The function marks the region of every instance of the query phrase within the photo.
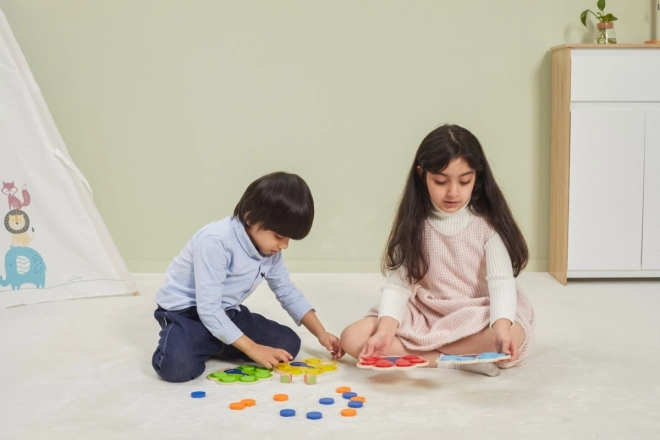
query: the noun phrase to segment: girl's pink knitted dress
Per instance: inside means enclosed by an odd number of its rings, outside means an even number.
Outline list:
[[[490,300],[486,277],[486,265],[484,247],[491,233],[491,228],[485,220],[478,216],[463,230],[452,236],[443,234],[436,229],[428,219],[425,223],[425,248],[429,259],[430,269],[422,280],[412,286],[412,294],[408,302],[404,316],[396,334],[406,349],[417,351],[439,350],[442,346],[479,332],[490,324]],[[501,366],[506,368],[522,364],[529,356],[534,339],[533,331],[534,319],[533,307],[516,282],[517,300],[516,321],[525,332],[525,339],[520,351],[520,359]],[[378,316],[377,306],[368,311],[367,316]]]

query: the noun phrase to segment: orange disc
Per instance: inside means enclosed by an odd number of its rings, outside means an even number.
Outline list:
[[[336,390],[337,394],[338,393],[350,392],[352,388],[345,386],[342,387],[338,387]]]
[[[273,399],[276,401],[287,401],[288,399],[288,395],[286,394],[277,394],[273,396]]]
[[[349,399],[352,401],[359,401],[363,403],[366,401],[365,397],[361,396],[355,396]]]
[[[251,407],[255,405],[256,405],[256,401],[253,399],[244,399],[239,403],[243,403],[246,407]]]
[[[233,410],[242,410],[245,408],[245,404],[241,402],[232,402],[234,403],[230,403],[229,407]]]
[[[357,415],[357,411],[354,409],[351,408],[341,409],[341,415],[345,417],[352,417]]]

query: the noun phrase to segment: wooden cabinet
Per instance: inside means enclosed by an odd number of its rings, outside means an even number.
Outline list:
[[[569,278],[601,278],[660,277],[660,45],[566,45],[552,49],[552,112],[550,241],[549,272],[565,285]]]

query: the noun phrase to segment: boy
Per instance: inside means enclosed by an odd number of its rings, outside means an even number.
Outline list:
[[[262,177],[250,184],[235,208],[233,216],[211,223],[197,232],[167,269],[165,282],[160,286],[155,298],[158,307],[154,315],[161,327],[159,344],[152,358],[153,369],[168,382],[183,382],[196,378],[204,372],[206,360],[216,353],[231,358],[255,361],[268,368],[274,368],[280,361],[289,362],[299,353],[301,341],[293,330],[249,311],[242,303],[265,279],[283,307],[298,325],[302,323],[336,359],[343,355],[339,339],[325,330],[308,301],[290,280],[288,271],[282,259],[281,250],[286,249],[290,239],[299,240],[308,235],[313,222],[314,208],[311,192],[303,179],[294,174],[276,172]]]

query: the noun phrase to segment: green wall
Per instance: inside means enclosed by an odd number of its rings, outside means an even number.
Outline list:
[[[130,269],[135,272],[161,272],[200,226],[230,214],[246,186],[258,176],[278,169],[298,173],[310,183],[318,212],[310,237],[292,244],[285,255],[292,271],[325,272],[375,272],[406,173],[420,140],[440,123],[453,122],[472,130],[481,140],[499,182],[529,242],[532,260],[528,270],[546,270],[548,249],[550,109],[550,48],[564,43],[589,42],[594,31],[578,22],[581,10],[596,8],[596,0],[520,0],[486,1],[426,0],[243,1],[197,0],[0,0],[1,5],[74,160],[94,188],[96,204]],[[651,35],[649,0],[609,0],[607,10],[621,19],[615,25],[620,43],[641,43]]]

